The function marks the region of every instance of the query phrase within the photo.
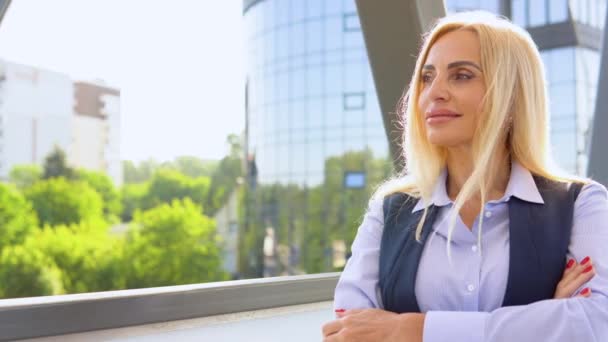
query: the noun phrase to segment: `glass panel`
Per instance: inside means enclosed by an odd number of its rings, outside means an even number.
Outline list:
[[[588,1],[589,15],[589,24],[594,27],[598,27],[599,25],[598,7],[599,7],[598,1],[594,0],[592,1]]]
[[[536,0],[534,1],[530,1],[529,14],[530,21],[529,26],[531,27],[544,25],[547,21],[546,14],[547,9],[545,0]]]
[[[569,116],[574,117],[575,113],[575,89],[573,83],[567,83],[565,84],[558,84],[550,87],[549,95],[550,101],[550,112],[552,117],[558,117]]]
[[[291,172],[295,172],[299,173],[304,172],[308,169],[308,162],[307,145],[303,143],[296,143],[291,146],[290,154],[291,158]]]
[[[324,143],[320,140],[313,140],[308,143],[308,155],[309,171],[321,173],[324,168]],[[320,133],[320,130],[316,130],[315,132]]]
[[[512,7],[511,11],[512,15],[512,21],[516,24],[520,26],[525,27],[527,24],[526,15],[527,17],[526,5],[527,7],[527,1],[525,0],[513,0],[512,3]]]
[[[308,53],[312,53],[317,52],[323,50],[323,22],[319,20],[315,20],[307,23],[306,32],[306,37],[307,47]]]
[[[290,22],[289,19],[289,5],[290,5],[288,1],[280,0],[278,1],[274,1],[276,5],[276,21],[278,26],[282,26]]]
[[[365,107],[365,93],[345,93],[343,99],[344,97],[344,110],[351,110],[364,109]]]
[[[289,51],[289,31],[287,27],[278,28],[275,34],[276,36],[276,42],[275,40],[276,48],[275,46],[277,59],[283,59],[287,58]]]
[[[307,90],[306,83],[306,73],[304,69],[296,69],[291,74],[292,77],[291,82],[292,87],[293,86],[291,94],[291,98],[301,98],[305,96]]]
[[[306,18],[307,13],[306,9],[307,1],[295,0],[288,0],[290,3],[291,14],[292,20],[293,18],[292,23],[298,23],[302,21]],[[284,1],[286,0],[281,0]]]
[[[294,101],[290,103],[290,117],[291,119],[290,128],[292,132],[297,131],[302,131],[303,128],[307,127],[307,121],[306,108],[305,101],[302,100],[298,101]]]
[[[306,25],[302,23],[298,23],[291,27],[290,45],[291,51],[291,56],[300,56],[306,54]]]
[[[333,94],[342,93],[343,89],[342,84],[343,67],[340,65],[329,65],[326,67],[325,80],[326,94]]]
[[[349,14],[344,14],[343,19],[343,28],[345,32],[350,32],[355,31],[357,32],[361,30],[360,23],[357,13],[347,13]]]
[[[322,16],[324,12],[324,6],[326,1],[324,0],[307,0],[308,4],[308,10],[309,18],[318,18]]]
[[[332,96],[326,99],[327,109],[325,117],[326,126],[332,127],[333,126],[339,126],[342,124],[343,102],[342,96]]]
[[[342,16],[335,18],[330,18],[325,21],[325,50],[334,50],[342,48],[342,31],[343,33],[342,24]]]
[[[343,0],[343,11],[346,12],[356,12],[357,10],[355,0]]]
[[[551,74],[552,85],[555,84],[566,81],[574,81],[574,49],[570,47],[566,47],[564,48],[559,48],[551,50],[551,63],[550,68],[547,72]]]
[[[365,89],[365,74],[364,65],[357,63],[350,63],[345,66],[344,78],[345,76],[344,89],[345,92],[360,92]]]
[[[319,96],[323,95],[323,73],[321,67],[312,67],[308,69],[306,74],[308,78],[307,87],[307,92],[309,96]]]
[[[341,16],[343,12],[343,6],[342,1],[337,0],[333,0],[329,1],[330,0],[325,0],[325,14],[328,16],[332,16],[337,15]]]
[[[309,119],[308,123],[310,127],[322,127],[324,122],[324,97],[314,97],[308,99],[308,107],[307,112]]]

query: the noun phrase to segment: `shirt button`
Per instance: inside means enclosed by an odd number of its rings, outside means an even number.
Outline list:
[[[485,213],[485,217],[488,218],[490,218],[492,216],[492,212],[490,211],[486,211]]]
[[[475,286],[473,284],[469,284],[467,287],[467,289],[469,292],[473,292],[475,290]]]
[[[473,252],[477,252],[478,247],[476,246],[478,245],[473,245],[472,247],[471,245],[471,249]]]

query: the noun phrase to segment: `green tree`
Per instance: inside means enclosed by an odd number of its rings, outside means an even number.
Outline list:
[[[199,158],[191,156],[182,156],[177,158],[170,163],[168,163],[167,167],[174,169],[189,177],[193,178],[202,177],[210,177],[213,173],[216,168],[217,168],[218,162],[209,160],[203,160]]]
[[[5,246],[16,245],[22,243],[28,235],[37,230],[38,220],[31,203],[26,200],[24,196],[11,185],[0,183],[0,252]]]
[[[140,162],[137,167],[132,161],[123,161],[123,175],[125,184],[132,184],[145,182],[149,180],[159,168],[160,164],[156,161],[151,159],[144,161]]]
[[[82,169],[79,169],[76,173],[76,178],[83,181],[93,188],[97,193],[101,195],[103,202],[103,212],[105,219],[109,222],[117,222],[122,212],[122,204],[119,191],[115,187],[110,177],[106,174],[101,172]]]
[[[3,250],[0,257],[0,298],[12,298],[38,296],[53,295],[61,294],[65,293],[62,284],[62,271],[53,263],[52,259],[45,255],[42,251],[18,245],[8,247]]]
[[[150,209],[164,203],[170,203],[176,199],[183,199],[188,198],[200,206],[203,206],[209,190],[210,182],[209,178],[205,177],[200,177],[193,179],[184,175],[177,171],[165,169],[159,169],[150,181],[147,192],[142,201],[143,209]]]
[[[232,134],[226,139],[230,149],[229,154],[221,160],[211,177],[211,185],[205,205],[206,213],[212,216],[225,204],[229,196],[235,189],[239,180],[244,176],[242,163],[243,153],[240,138],[236,135]]]
[[[53,149],[45,159],[44,166],[43,179],[47,179],[59,177],[70,179],[74,176],[74,170],[67,165],[67,158],[65,153],[59,146],[55,145]]]
[[[25,165],[17,165],[12,168],[9,175],[10,182],[16,185],[20,189],[24,189],[29,187],[42,178],[43,172],[42,168],[40,166],[32,164]]]
[[[143,200],[146,195],[148,191],[149,183],[138,183],[136,184],[125,184],[122,188],[122,211],[121,218],[123,222],[130,222],[133,218],[134,212],[139,209],[143,209]]]
[[[68,181],[63,178],[54,178],[36,183],[25,192],[26,198],[30,200],[42,225],[48,225],[73,224],[83,221],[102,219],[103,201],[101,197],[94,189],[84,182],[78,181]]]
[[[106,230],[97,223],[84,222],[79,224],[69,225],[61,225],[42,229],[28,239],[23,246],[29,250],[41,251],[47,257],[61,270],[61,283],[65,293],[76,293],[125,289],[125,279],[122,256],[123,246],[123,240],[108,234]]]
[[[163,204],[156,208],[143,212],[137,212],[134,221],[134,226],[128,233],[125,248],[125,260],[128,260],[127,283],[128,288],[138,288],[196,283],[223,280],[227,279],[227,275],[221,269],[220,249],[218,243],[214,221],[201,214],[201,208],[188,199],[175,200],[170,204]]]

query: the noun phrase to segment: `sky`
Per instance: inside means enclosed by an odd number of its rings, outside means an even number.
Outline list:
[[[137,161],[153,158],[159,161],[171,160],[177,156],[190,155],[208,159],[220,159],[227,153],[226,138],[230,133],[242,133],[244,129],[244,60],[242,10],[242,0],[52,0],[13,0],[0,26],[0,59],[67,74],[75,81],[103,81],[108,86],[121,89],[122,138],[121,147],[122,159]]]

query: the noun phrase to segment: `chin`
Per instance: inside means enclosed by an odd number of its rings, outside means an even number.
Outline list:
[[[448,148],[462,146],[466,141],[466,139],[462,139],[461,137],[457,137],[451,136],[447,134],[440,134],[436,133],[427,135],[427,139],[431,144],[436,146]]]

